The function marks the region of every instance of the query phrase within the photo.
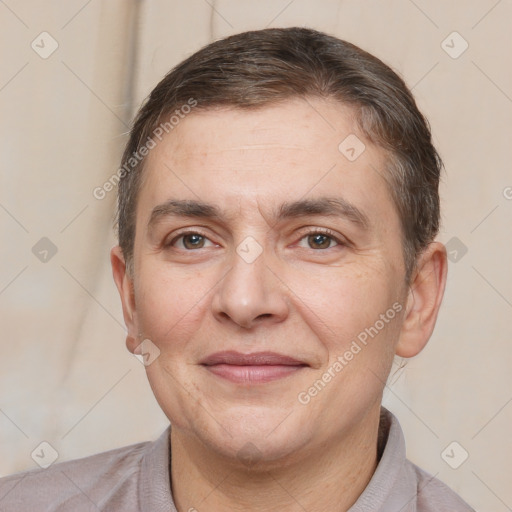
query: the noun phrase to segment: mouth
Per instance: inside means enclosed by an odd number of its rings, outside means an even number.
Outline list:
[[[246,384],[251,384],[264,383],[284,378],[296,373],[309,366],[308,364],[288,356],[272,352],[260,352],[249,354],[244,354],[234,351],[225,351],[212,354],[203,360],[201,364],[204,368],[214,375],[232,382]]]

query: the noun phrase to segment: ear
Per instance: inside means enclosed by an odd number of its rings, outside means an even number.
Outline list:
[[[409,289],[405,314],[398,341],[395,348],[396,355],[406,358],[415,356],[424,348],[432,334],[435,325],[445,289],[447,273],[447,258],[445,246],[439,242],[432,242],[419,257],[416,268]]]
[[[121,299],[124,319],[127,329],[126,345],[129,351],[133,354],[138,344],[138,329],[133,284],[133,280],[127,272],[126,263],[120,246],[115,246],[110,252],[113,277],[115,282]]]

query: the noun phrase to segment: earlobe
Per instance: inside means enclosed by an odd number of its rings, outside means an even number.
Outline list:
[[[447,271],[447,259],[445,246],[438,242],[432,242],[419,257],[416,271],[410,286],[402,325],[399,338],[395,348],[396,355],[407,358],[417,355],[426,345],[432,334],[444,293]]]
[[[128,274],[125,260],[120,246],[115,246],[111,251],[111,261],[113,276],[117,288],[119,293],[122,305],[124,319],[127,330],[126,345],[129,351],[133,353],[138,344],[138,328],[135,302],[134,297],[133,280]]]

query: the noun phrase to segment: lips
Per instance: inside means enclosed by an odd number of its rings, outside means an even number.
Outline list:
[[[249,354],[245,354],[234,351],[216,352],[206,357],[201,363],[208,371],[217,376],[238,383],[263,383],[279,379],[286,377],[303,369],[309,365],[292,357],[272,352],[258,352]]]

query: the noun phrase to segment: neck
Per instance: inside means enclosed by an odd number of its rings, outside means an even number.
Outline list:
[[[356,426],[353,431],[301,455],[293,454],[293,461],[282,461],[266,464],[261,461],[251,467],[242,464],[238,461],[227,460],[215,452],[209,451],[196,439],[173,428],[171,432],[171,485],[175,504],[179,512],[206,510],[211,512],[240,511],[281,512],[285,511],[318,512],[328,510],[345,512],[352,506],[368,484],[377,466],[377,452],[379,413],[378,409],[366,415],[364,424]]]

